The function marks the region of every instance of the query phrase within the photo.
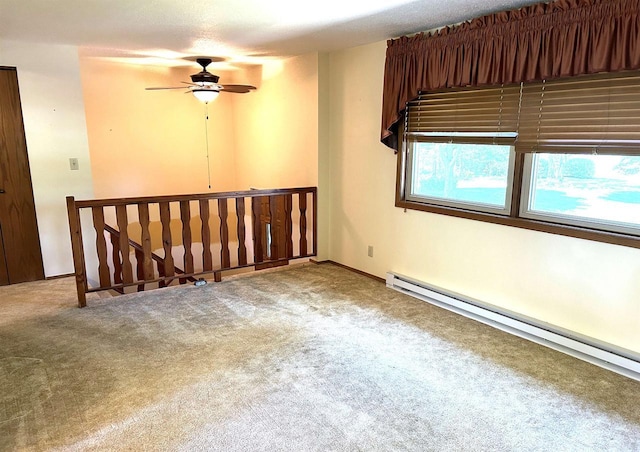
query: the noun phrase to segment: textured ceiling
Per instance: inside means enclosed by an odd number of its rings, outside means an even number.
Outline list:
[[[515,8],[536,2],[521,0],[328,0],[320,2],[307,2],[298,0],[70,0],[0,0],[0,39],[76,45],[85,48],[84,52],[105,56],[132,57],[158,57],[170,60],[192,55],[214,55],[226,57],[233,61],[258,62],[263,58],[288,56],[318,51],[329,51],[378,41],[459,22],[496,11]]]

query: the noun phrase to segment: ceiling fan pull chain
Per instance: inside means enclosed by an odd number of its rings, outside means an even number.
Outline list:
[[[208,112],[208,103],[204,103],[205,121],[205,129],[206,151],[207,164],[208,184],[208,188],[211,189],[211,181],[210,160],[209,151],[208,128],[208,121],[209,117]]]

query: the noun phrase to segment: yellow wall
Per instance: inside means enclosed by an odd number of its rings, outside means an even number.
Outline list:
[[[640,250],[416,211],[404,212],[394,206],[396,159],[393,152],[379,143],[383,76],[386,42],[334,52],[330,55],[330,176],[332,181],[329,255],[331,259],[381,277],[391,270],[615,345],[640,353]],[[374,246],[374,258],[367,257],[367,245]]]
[[[223,94],[208,106],[209,119],[205,130],[205,105],[183,90],[146,91],[145,87],[166,86],[180,86],[197,68],[167,68],[116,63],[97,58],[83,56],[80,60],[95,196],[99,198],[192,193],[235,190],[235,158],[233,139],[233,95]],[[208,131],[211,180],[211,190],[208,185],[205,131]],[[218,74],[224,82],[225,74]]]
[[[96,197],[132,196],[238,190],[257,188],[275,188],[317,185],[318,175],[318,54],[308,54],[224,74],[214,71],[221,76],[221,82],[253,84],[259,88],[247,95],[223,93],[209,105],[209,142],[212,189],[208,190],[207,181],[204,118],[204,106],[191,95],[184,95],[182,91],[145,91],[146,86],[177,86],[196,70],[192,67],[175,69],[110,62],[100,58],[84,57],[80,58],[95,193]]]
[[[238,185],[241,189],[256,188],[279,188],[317,185],[318,177],[318,55],[314,53],[265,64],[261,69],[257,68],[244,72],[244,81],[237,83],[254,83],[258,88],[256,92],[235,99],[235,117],[237,176]]]
[[[318,173],[317,177],[318,197],[318,218],[317,227],[318,239],[317,260],[322,261],[329,259],[330,228],[331,220],[331,194],[332,190],[330,148],[331,111],[330,106],[331,93],[330,76],[330,57],[328,53],[320,53],[318,57]]]
[[[84,199],[93,197],[89,155],[77,51],[76,47],[9,41],[1,41],[0,46],[0,65],[17,67],[17,71],[36,210],[45,275],[52,276],[71,273],[73,269],[69,230],[66,209],[65,197],[71,195]],[[78,158],[79,170],[71,172],[68,158]]]

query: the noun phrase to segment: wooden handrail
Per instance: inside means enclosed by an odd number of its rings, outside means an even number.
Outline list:
[[[266,190],[255,190],[168,196],[121,198],[76,201],[73,197],[67,197],[68,211],[79,307],[86,306],[86,293],[112,289],[124,294],[124,288],[136,286],[140,292],[152,284],[164,287],[177,280],[182,284],[195,281],[197,276],[213,274],[215,281],[220,281],[225,271],[252,267],[256,270],[288,264],[289,260],[315,256],[317,252],[317,190],[313,187]],[[95,241],[94,246],[83,237],[82,224],[88,218],[80,214],[83,209],[90,209]],[[88,260],[85,250],[97,258],[98,282],[89,287],[86,264]],[[128,232],[130,221],[129,214],[137,211],[137,225],[140,229],[140,243],[131,239]],[[181,246],[184,268],[175,266],[172,249]],[[161,233],[152,237],[159,229],[152,228],[151,217],[154,212],[159,214]],[[163,246],[164,258],[152,251],[152,238]],[[181,242],[174,245],[172,230],[176,229],[176,224],[181,225]],[[202,244],[202,256],[193,254],[193,246],[196,242]],[[194,235],[193,218],[199,218],[199,231]],[[136,265],[132,266],[129,255],[130,248],[134,250]],[[214,256],[211,249],[219,243],[219,256]],[[117,228],[106,223],[107,215],[115,221]],[[219,222],[219,231],[211,227],[211,221]],[[172,216],[172,211],[179,212],[179,216]],[[105,231],[111,240],[105,240]],[[294,242],[294,233],[300,237]],[[245,221],[246,216],[250,216],[250,222]],[[251,205],[245,205],[248,198]]]
[[[255,189],[243,191],[237,191],[213,193],[207,193],[180,195],[171,195],[123,198],[115,198],[75,201],[78,208],[126,205],[142,203],[176,202],[185,201],[194,201],[204,199],[224,199],[247,198],[269,196],[291,194],[312,193],[317,191],[316,187],[303,187],[299,188],[273,189]]]

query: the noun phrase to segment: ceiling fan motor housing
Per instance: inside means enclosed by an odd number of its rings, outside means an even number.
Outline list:
[[[193,83],[208,84],[218,84],[219,77],[205,70],[198,73],[190,76]]]
[[[193,83],[205,85],[216,84],[218,83],[219,77],[207,71],[207,66],[212,62],[212,58],[199,58],[195,61],[202,66],[202,71],[196,74],[191,75],[190,77]]]

